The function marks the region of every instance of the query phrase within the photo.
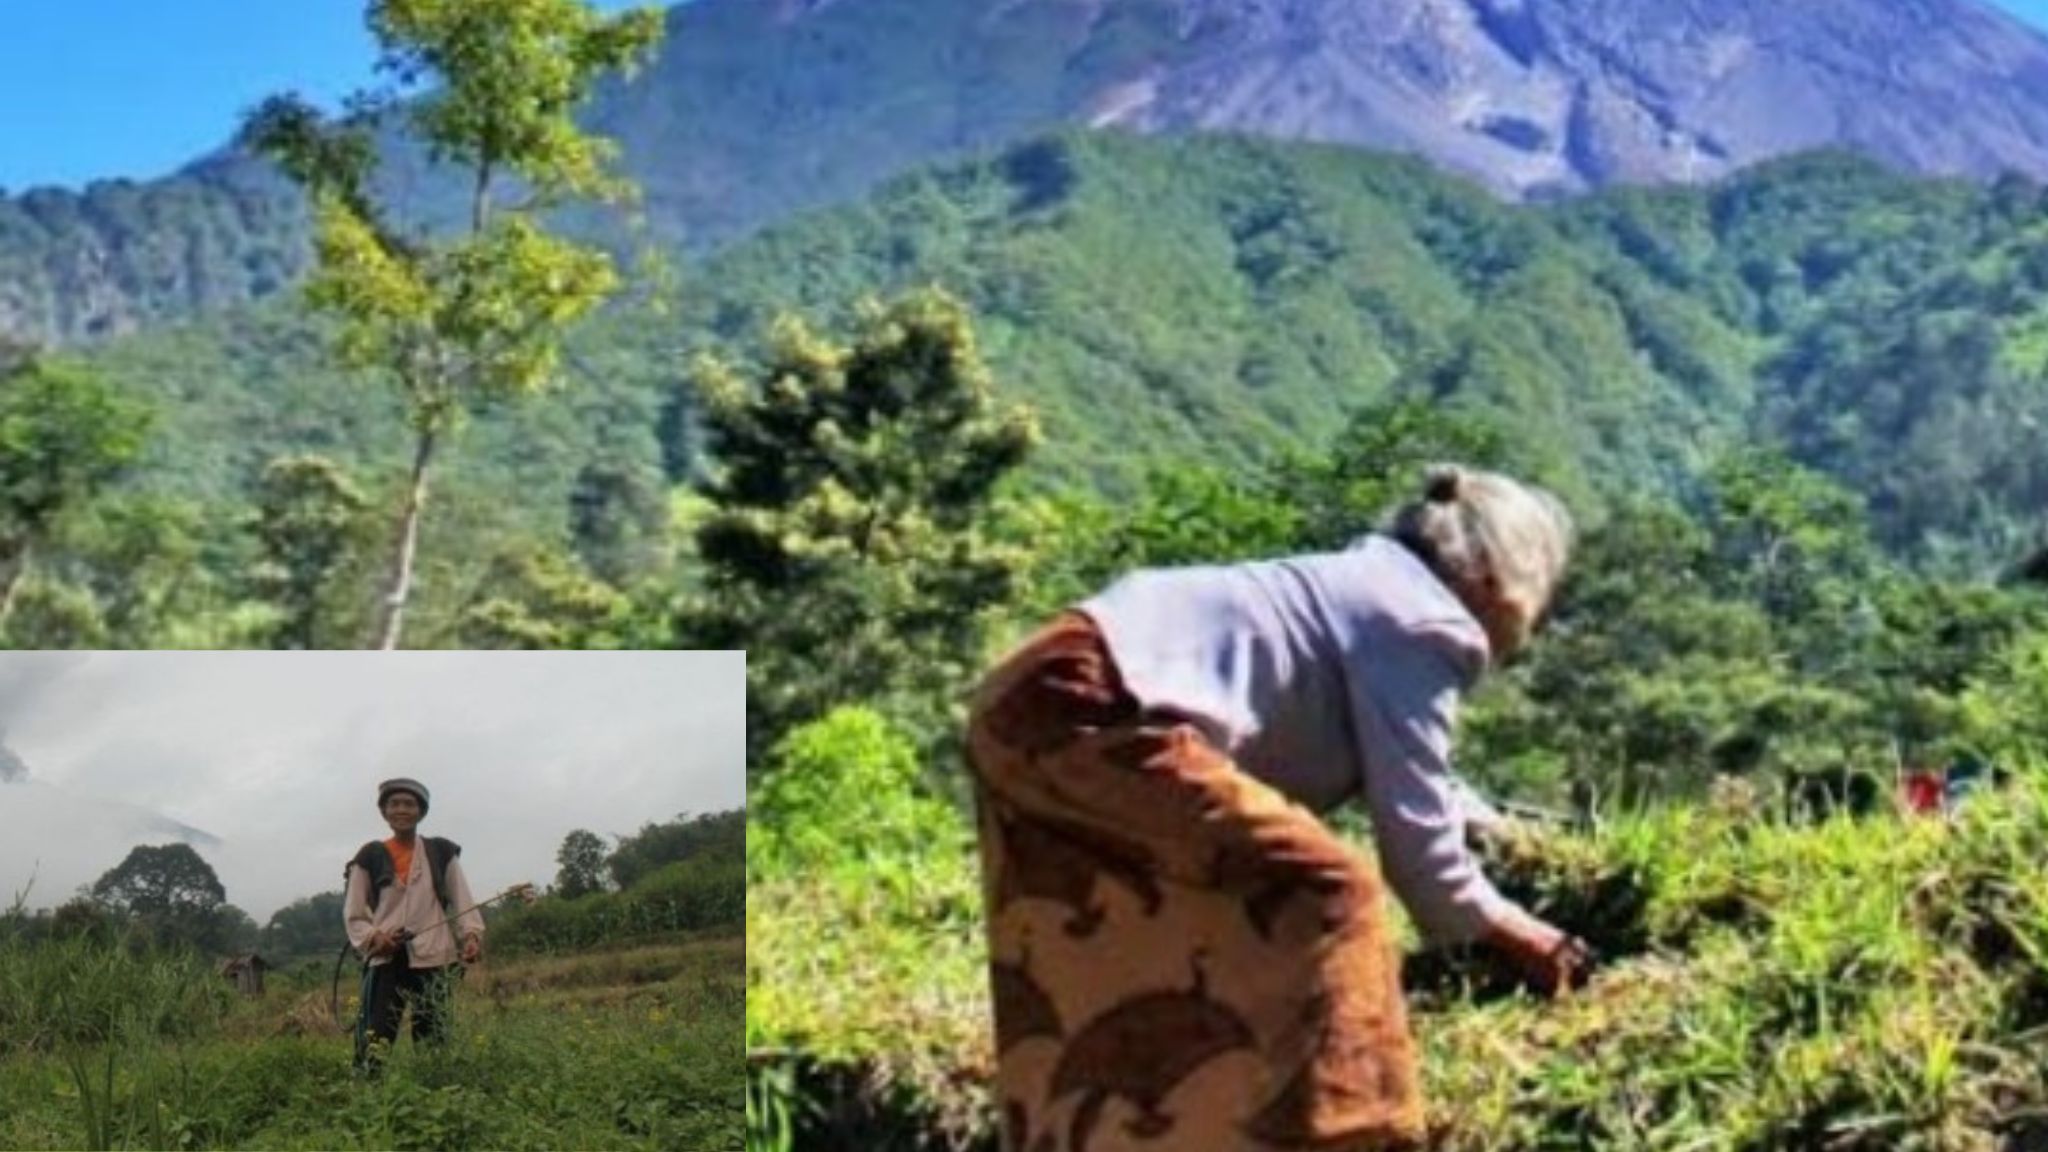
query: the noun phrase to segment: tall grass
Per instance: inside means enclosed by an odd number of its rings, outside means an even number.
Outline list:
[[[16,1054],[53,1051],[61,1046],[104,1044],[122,1036],[177,1038],[199,1036],[216,1027],[228,1012],[233,994],[201,958],[185,953],[149,951],[132,953],[123,948],[82,940],[53,940],[30,946],[11,939],[0,940],[0,1060]]]
[[[444,1049],[397,1046],[380,1081],[362,1082],[350,1074],[350,1040],[328,1030],[299,1035],[289,1025],[303,994],[236,1002],[226,1029],[170,1038],[122,1017],[107,1044],[70,1039],[0,1060],[0,1148],[547,1149],[571,1147],[738,1152],[743,1145],[741,940],[730,937],[639,951],[624,960],[608,956],[492,964],[459,986],[453,1038]]]

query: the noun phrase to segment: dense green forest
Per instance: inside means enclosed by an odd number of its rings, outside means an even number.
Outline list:
[[[1619,493],[1696,500],[1718,456],[1732,445],[1769,445],[1861,496],[1887,556],[1958,577],[1997,571],[2033,541],[2044,455],[2031,405],[2041,374],[2039,190],[1911,181],[1843,156],[1799,157],[1705,190],[1622,191],[1559,206],[1515,209],[1407,160],[1250,140],[1067,135],[899,181],[865,205],[799,220],[702,265],[678,264],[670,287],[643,281],[569,340],[562,388],[534,403],[484,407],[444,462],[446,478],[427,510],[414,644],[625,643],[663,632],[668,604],[701,574],[689,557],[707,469],[696,356],[709,351],[741,364],[769,358],[774,318],[789,311],[843,333],[860,300],[936,284],[968,307],[998,395],[1036,412],[1044,440],[1012,487],[1132,497],[1163,461],[1257,470],[1293,454],[1325,452],[1353,410],[1407,397],[1514,429],[1514,462],[1552,482],[1595,520]],[[137,449],[33,529],[48,538],[23,585],[12,640],[20,645],[351,644],[361,625],[374,555],[403,480],[404,415],[395,399],[326,359],[326,324],[281,301],[204,324],[115,342],[84,357],[39,359],[133,407],[146,431]],[[550,626],[525,608],[574,616]],[[305,531],[332,537],[307,555]]]
[[[307,264],[305,207],[276,178],[253,165],[216,158],[166,180],[145,183],[121,180],[99,182],[81,193],[43,187],[12,196],[0,188],[0,333],[40,333],[69,342],[111,337],[219,311],[283,291],[299,278]]]

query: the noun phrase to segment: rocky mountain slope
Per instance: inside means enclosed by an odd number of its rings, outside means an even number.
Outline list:
[[[647,223],[659,242],[702,251],[808,208],[857,198],[883,179],[938,158],[997,148],[1063,123],[1154,132],[1227,131],[1416,152],[1510,197],[1548,197],[1624,182],[1702,181],[1780,153],[1833,145],[1863,152],[1909,171],[1989,178],[2005,171],[2048,176],[2048,40],[1978,0],[1292,0],[703,0],[671,9],[665,52],[637,81],[610,89],[590,112],[592,126],[623,141],[627,167],[646,189]],[[61,344],[111,336],[255,300],[289,283],[304,262],[303,213],[285,189],[247,162],[223,153],[165,181],[0,197],[0,336]],[[403,159],[393,179],[432,216],[434,179]]]

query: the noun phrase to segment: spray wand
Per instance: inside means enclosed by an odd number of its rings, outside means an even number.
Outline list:
[[[444,916],[441,926],[449,928],[452,935],[452,924],[462,916],[509,898],[516,898],[526,905],[534,904],[538,898],[534,884],[522,881],[486,899]],[[347,1031],[346,1026],[342,1023],[339,1005],[339,984],[343,967],[350,952],[355,950],[353,943],[345,943],[338,954],[331,987],[330,1006],[334,1022],[338,1031]],[[416,935],[409,929],[402,928],[394,935],[394,950],[404,948]],[[363,964],[366,969],[370,957],[363,955]]]

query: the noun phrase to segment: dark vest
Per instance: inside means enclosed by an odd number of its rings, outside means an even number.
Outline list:
[[[348,867],[362,868],[367,872],[371,886],[369,900],[373,913],[380,902],[382,893],[396,882],[395,860],[383,841],[371,841],[362,846]],[[460,855],[460,846],[448,839],[436,837],[419,837],[419,843],[425,848],[431,878],[437,901],[445,913],[451,911],[447,894],[446,873],[449,862]],[[346,885],[348,871],[345,867],[343,880]]]

